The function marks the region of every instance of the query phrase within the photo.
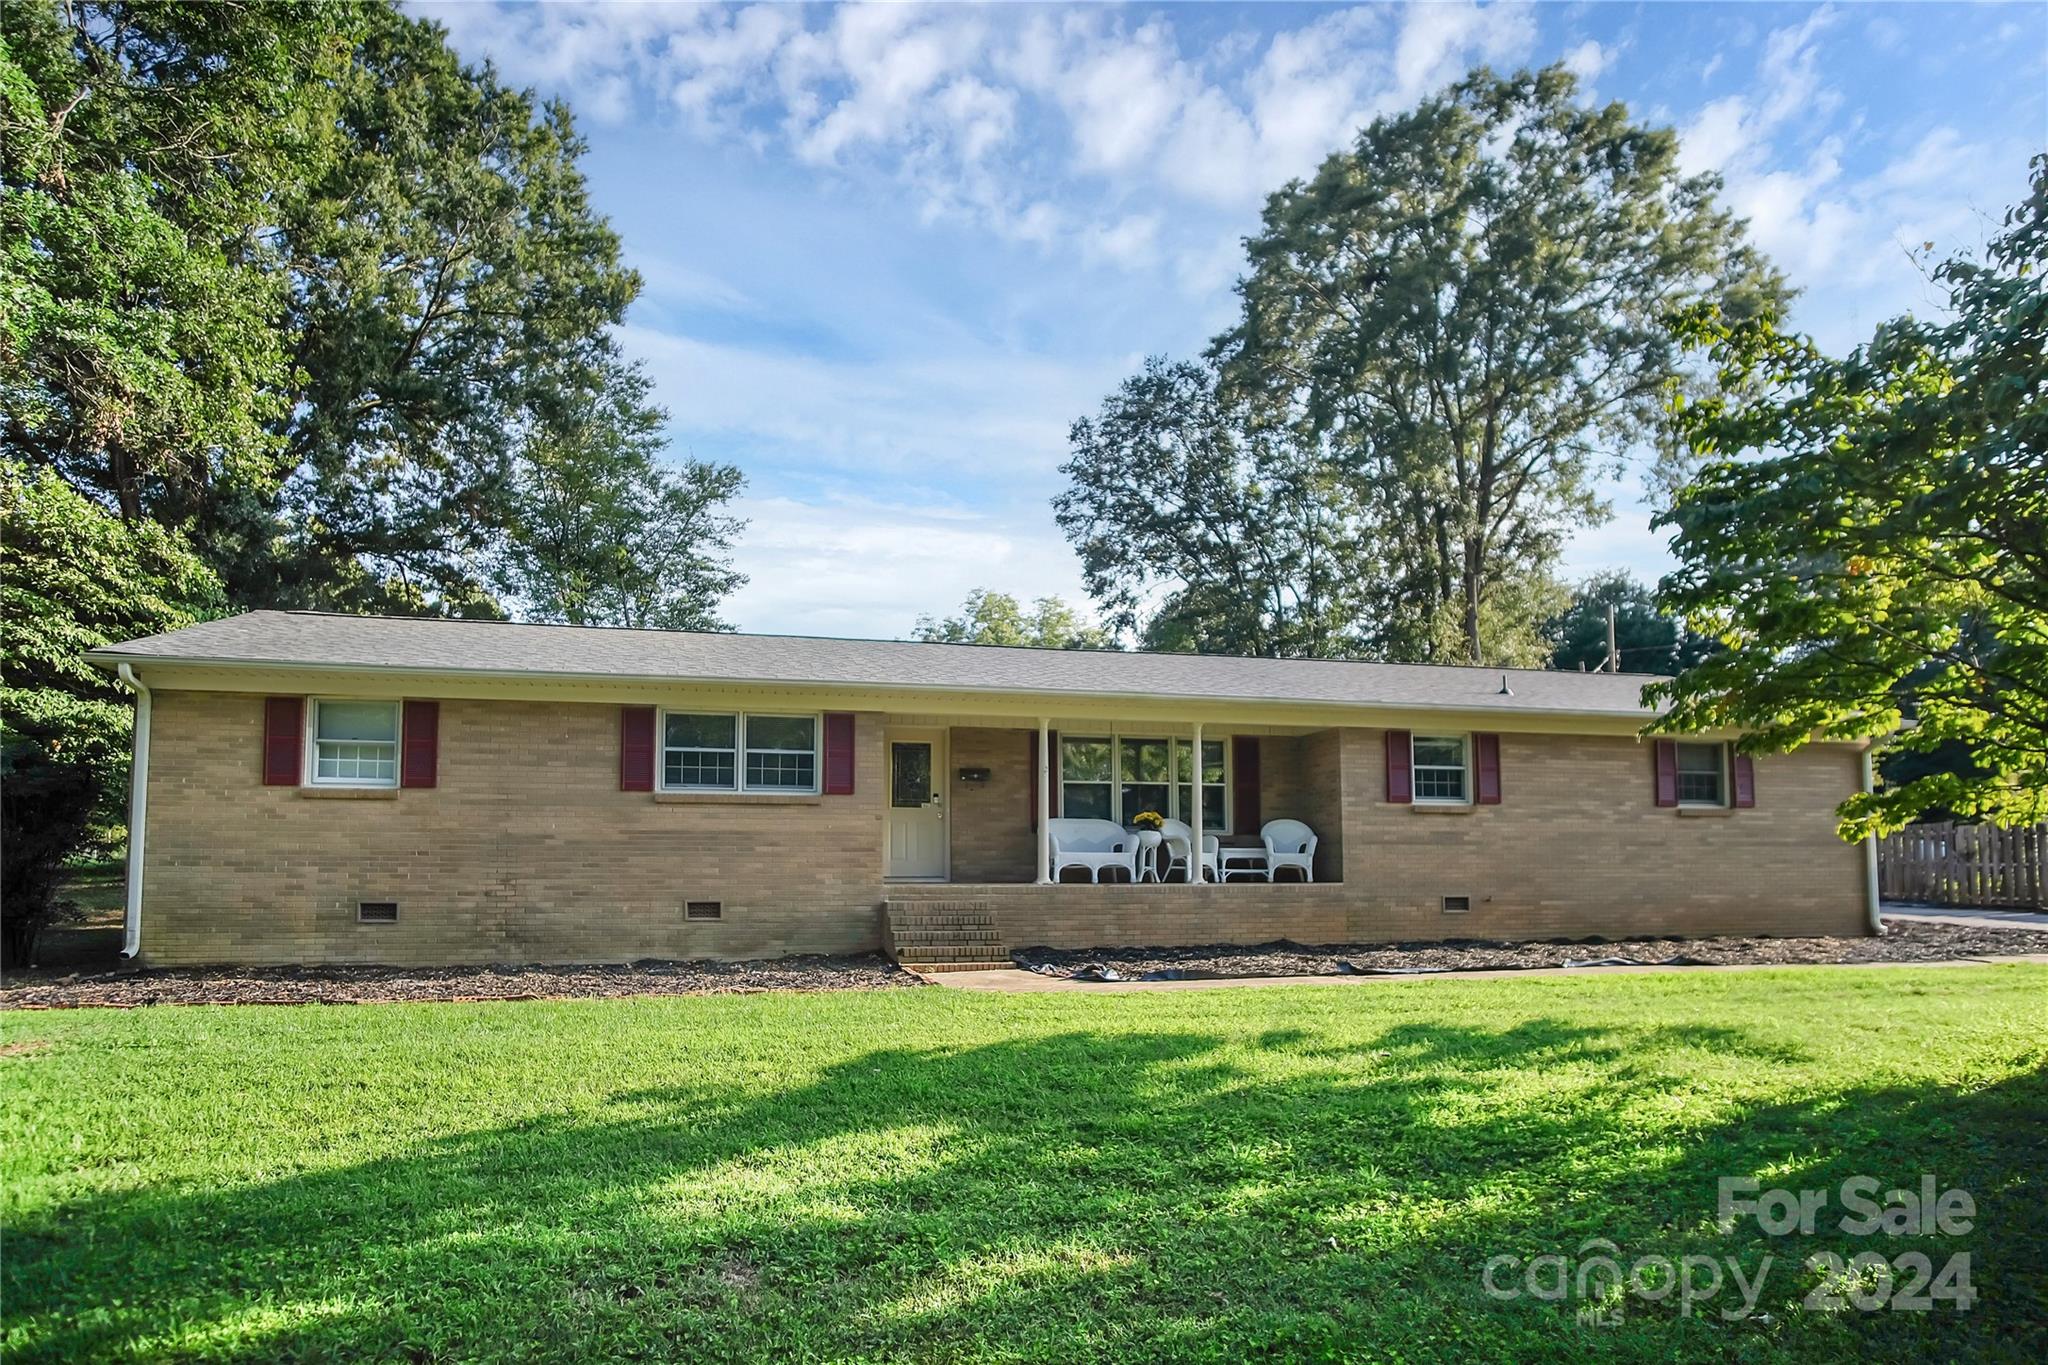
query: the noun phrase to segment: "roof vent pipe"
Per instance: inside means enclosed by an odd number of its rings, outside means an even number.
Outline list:
[[[1497,695],[1506,696],[1512,696],[1514,695],[1510,686],[1507,675],[1503,673]]]

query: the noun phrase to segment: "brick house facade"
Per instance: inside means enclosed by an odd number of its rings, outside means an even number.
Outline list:
[[[1789,754],[1739,758],[1723,736],[1693,742],[1675,762],[1671,744],[1638,733],[1651,714],[1612,703],[1625,679],[1328,664],[1269,683],[1249,659],[1192,681],[1227,691],[1370,687],[1393,691],[1385,700],[1080,693],[980,684],[981,672],[951,692],[907,675],[964,667],[1105,671],[1151,656],[1012,659],[1032,652],[899,644],[904,674],[840,679],[839,642],[781,642],[795,671],[814,645],[816,677],[662,677],[649,672],[466,667],[431,654],[452,622],[393,645],[417,664],[358,658],[362,639],[308,641],[300,614],[259,613],[101,652],[149,690],[144,817],[131,938],[149,964],[282,962],[476,963],[774,956],[869,951],[886,943],[888,907],[972,903],[985,907],[1008,945],[1850,933],[1864,932],[1870,897],[1865,848],[1840,842],[1833,808],[1861,786],[1864,754],[1852,746],[1816,745]],[[1319,837],[1313,883],[1232,880],[1224,884],[1042,884],[1037,811],[1104,799],[1102,783],[1054,780],[1038,793],[1033,757],[1043,753],[1050,774],[1112,750],[1127,792],[1142,761],[1194,754],[1201,735],[1209,796],[1226,842],[1256,842],[1261,822],[1294,818]],[[925,816],[943,823],[940,875],[908,882],[890,877],[904,735],[923,746]],[[317,705],[385,716],[392,737],[337,747],[342,765],[361,762],[377,781],[318,781]],[[1466,745],[1465,799],[1418,799],[1417,735],[1440,734]],[[557,628],[473,625],[491,660],[532,659]],[[1687,756],[1726,754],[1719,800],[1676,800]],[[723,738],[728,717],[786,718],[774,753]],[[680,790],[675,776],[729,775],[732,791]],[[707,650],[745,650],[748,637],[669,637]],[[1144,788],[1191,815],[1190,786]],[[729,666],[756,674],[770,666],[753,654]],[[756,776],[790,790],[747,790]]]

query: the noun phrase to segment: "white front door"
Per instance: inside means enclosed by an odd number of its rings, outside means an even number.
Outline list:
[[[913,731],[890,731],[887,737],[887,768],[888,796],[886,876],[895,879],[944,881],[948,873],[948,846],[944,802],[945,732],[937,730]]]

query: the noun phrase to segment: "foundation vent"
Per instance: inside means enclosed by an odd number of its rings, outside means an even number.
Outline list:
[[[358,903],[358,921],[362,923],[396,923],[399,918],[399,904],[394,901],[364,901]]]
[[[722,901],[688,901],[685,906],[685,916],[687,921],[716,921],[722,919]]]
[[[1464,913],[1470,911],[1470,897],[1465,895],[1446,895],[1441,898],[1441,908],[1443,913]]]

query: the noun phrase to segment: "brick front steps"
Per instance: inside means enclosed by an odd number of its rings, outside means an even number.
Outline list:
[[[890,899],[884,902],[888,954],[905,969],[925,973],[985,970],[1013,967],[1008,949],[1002,941],[991,904],[986,900],[951,899],[910,901]]]

